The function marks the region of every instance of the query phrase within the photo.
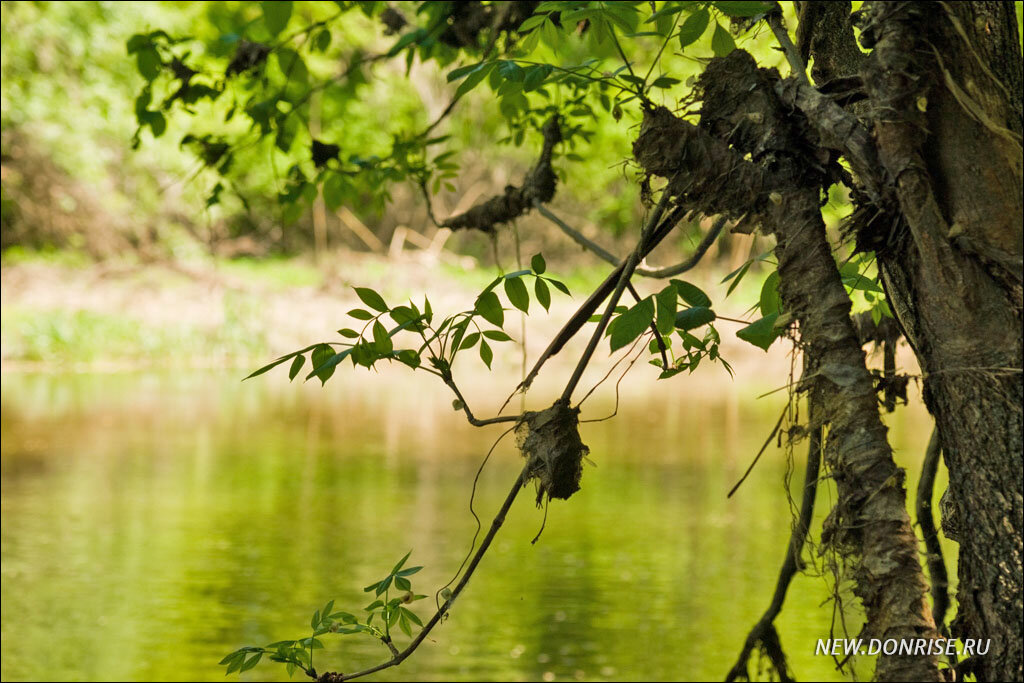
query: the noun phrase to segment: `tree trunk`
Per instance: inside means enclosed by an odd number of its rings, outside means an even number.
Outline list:
[[[992,639],[987,655],[969,663],[979,680],[1021,680],[1024,675],[1022,632],[1022,421],[1022,182],[1021,131],[1022,63],[1012,2],[916,3],[871,2],[861,14],[862,43],[875,49],[864,59],[814,59],[834,71],[814,74],[821,79],[849,76],[860,65],[878,154],[898,202],[898,217],[873,223],[875,234],[858,236],[875,248],[888,300],[923,370],[925,403],[936,420],[951,481],[943,502],[943,529],[960,543],[958,609],[952,633],[962,639]],[[833,49],[834,41],[808,41],[811,48]],[[831,7],[833,14],[845,3],[800,3]]]

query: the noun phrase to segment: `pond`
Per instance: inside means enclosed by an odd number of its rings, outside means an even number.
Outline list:
[[[217,660],[234,648],[308,635],[310,615],[328,599],[354,613],[371,601],[362,588],[380,578],[411,548],[416,590],[432,595],[461,564],[476,525],[467,507],[475,470],[504,425],[474,430],[451,406],[451,395],[431,381],[389,372],[377,377],[341,373],[325,387],[289,385],[281,372],[241,384],[238,371],[193,371],[177,373],[44,374],[5,372],[2,379],[2,679],[135,680],[226,680]],[[785,486],[799,499],[804,445],[798,446],[791,468],[785,450],[772,446],[734,498],[725,497],[770,432],[786,399],[783,391],[755,400],[760,392],[725,379],[699,391],[688,390],[685,378],[656,384],[630,377],[616,418],[582,425],[595,467],[585,466],[581,491],[569,501],[552,502],[541,538],[531,545],[544,517],[527,490],[449,618],[402,667],[378,674],[376,680],[509,680],[722,679],[771,596],[793,515]],[[833,617],[830,581],[820,569],[795,580],[777,626],[796,675],[813,681],[838,678],[831,658],[814,656],[816,639],[828,637]],[[500,444],[481,476],[476,507],[486,527],[518,472],[520,460],[510,437]],[[931,426],[919,403],[887,417],[899,462],[914,481]],[[333,636],[316,656],[316,668],[352,671],[387,659],[383,645],[363,636]],[[614,408],[614,390],[607,386],[586,403],[583,419],[607,416]],[[285,679],[281,665],[261,662],[243,680]],[[498,403],[483,386],[471,390],[477,409]],[[819,526],[831,493],[822,486],[815,524]],[[433,611],[433,597],[414,604],[424,619]],[[860,617],[848,608],[846,624],[855,636]]]

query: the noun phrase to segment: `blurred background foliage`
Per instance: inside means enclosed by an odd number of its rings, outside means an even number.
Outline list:
[[[560,112],[566,142],[555,148],[554,169],[561,178],[551,207],[568,222],[618,255],[628,251],[645,210],[640,175],[630,159],[641,113],[621,56],[598,20],[615,15],[615,31],[637,74],[649,71],[647,96],[655,103],[686,110],[694,80],[711,57],[738,44],[766,66],[787,67],[766,31],[738,17],[758,2],[662,3],[652,18],[649,2],[620,3],[591,16],[584,12],[605,3],[521,3],[514,7],[584,13],[565,22],[540,13],[498,44],[468,43],[444,28],[453,3],[311,2],[164,2],[122,4],[110,2],[5,2],[2,6],[2,248],[4,269],[3,358],[24,360],[183,359],[235,357],[239,363],[278,349],[285,318],[309,319],[290,310],[268,321],[268,295],[295,302],[295,291],[317,309],[355,284],[377,286],[398,297],[443,290],[468,296],[520,257],[541,252],[575,293],[598,283],[607,267],[533,212],[490,236],[469,229],[450,233],[436,224],[521,180],[541,149],[540,127],[552,112]],[[692,276],[698,284],[726,289],[723,276],[756,259],[732,298],[737,314],[758,301],[771,261],[756,260],[771,248],[770,239],[725,231]],[[653,258],[666,265],[692,250],[707,224],[682,225]],[[845,194],[834,187],[824,211],[833,230],[849,209]],[[878,304],[857,290],[852,295],[859,310]],[[873,278],[870,257],[854,266]],[[486,53],[495,66],[475,74]],[[166,271],[140,273],[149,264]]]
[[[380,161],[392,156],[395,140],[409,140],[443,112],[458,84],[446,82],[445,73],[468,61],[439,40],[428,50],[382,58],[398,41],[381,22],[358,7],[340,9],[336,3],[296,2],[278,35],[268,30],[260,3],[21,3],[3,4],[3,248],[75,248],[99,257],[125,253],[155,258],[211,253],[229,256],[303,253],[319,247],[381,252],[400,226],[429,237],[434,232],[415,182],[388,183],[403,176]],[[606,111],[608,90],[591,89],[563,112],[578,131],[555,165],[562,178],[556,202],[568,215],[610,239],[623,234],[642,213],[636,174],[625,166],[638,121],[636,102]],[[518,179],[534,160],[540,140],[527,121],[506,118],[488,87],[480,87],[459,102],[434,133],[452,137],[429,150],[431,159],[448,150],[451,169],[430,201],[439,220]],[[133,153],[137,98],[146,83],[136,67],[148,58],[126,54],[125,44],[133,35],[161,31],[184,42],[160,45],[165,61],[174,52],[193,68],[203,68],[190,85],[226,89],[212,103],[198,95],[185,114],[180,101],[160,106],[181,85],[169,68],[153,78],[149,108],[156,123],[141,130]],[[223,74],[242,40],[274,43],[327,19],[325,26],[290,40],[305,65],[285,83],[281,55],[272,56],[258,78],[213,79],[210,74]],[[341,158],[363,168],[360,176],[326,176],[328,208],[309,192],[293,206],[278,200],[295,189],[288,170],[315,175],[310,148],[312,136],[339,147]],[[598,42],[594,30],[575,37],[551,36],[543,34],[530,57],[540,62],[580,63],[596,54],[606,58],[599,68],[611,71],[622,65],[609,41]],[[302,104],[279,132],[259,138],[238,111],[256,94],[278,90]],[[712,54],[710,30],[686,51],[668,48],[660,67],[680,83],[654,94],[671,106],[690,91],[686,83]],[[223,176],[200,162],[212,142],[231,142],[231,162]],[[485,258],[491,247],[479,235],[457,235],[447,248]],[[657,35],[630,39],[631,57],[646,67],[660,45]],[[771,66],[782,59],[760,36],[743,34],[737,41]],[[534,219],[521,220],[524,238],[540,240],[549,226]],[[413,3],[401,3],[408,20],[429,24],[430,17],[416,16]],[[553,106],[572,96],[571,87],[551,91]],[[530,92],[531,108],[544,107],[543,96]],[[567,244],[567,257],[578,253]]]

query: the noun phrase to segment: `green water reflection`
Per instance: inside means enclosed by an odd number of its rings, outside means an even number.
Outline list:
[[[474,526],[465,506],[478,460],[501,429],[473,430],[450,408],[450,397],[428,382],[366,381],[340,376],[325,388],[289,386],[279,379],[239,384],[237,373],[195,372],[181,375],[121,374],[60,376],[4,373],[2,385],[2,669],[3,679],[225,679],[217,659],[236,647],[301,636],[312,611],[329,598],[356,610],[369,601],[361,590],[412,547],[414,563],[426,565],[416,587],[433,593],[459,564]],[[530,545],[542,519],[527,495],[520,501],[451,618],[403,668],[383,673],[377,679],[661,679],[721,680],[744,636],[770,598],[791,518],[782,484],[788,466],[783,451],[770,451],[734,500],[724,497],[774,423],[784,397],[755,400],[737,386],[684,399],[680,383],[632,397],[614,420],[584,425],[583,436],[598,467],[585,469],[582,491],[569,502],[553,504],[539,544]],[[799,577],[779,621],[781,638],[801,679],[836,679],[830,659],[813,656],[814,642],[830,630],[829,587],[821,577]],[[489,519],[520,465],[510,442],[499,448],[481,480],[480,510]],[[915,470],[929,432],[922,409],[910,409],[889,420],[901,464]],[[316,667],[350,671],[385,659],[381,644],[349,637],[320,657]],[[284,670],[268,663],[245,675],[251,680],[283,679]],[[583,417],[604,415],[612,408],[610,397],[595,397]]]

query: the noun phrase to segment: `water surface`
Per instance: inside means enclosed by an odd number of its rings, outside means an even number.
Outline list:
[[[370,602],[362,587],[382,577],[408,549],[425,569],[414,577],[417,590],[432,594],[461,562],[475,526],[467,508],[470,486],[482,456],[504,427],[473,430],[450,406],[451,396],[426,378],[340,374],[325,388],[291,386],[281,376],[240,384],[237,372],[2,375],[2,671],[4,679],[225,680],[218,659],[239,646],[303,637],[312,612],[329,598],[353,612]],[[790,469],[785,450],[771,448],[735,498],[725,496],[771,429],[786,398],[780,393],[756,401],[744,385],[686,392],[685,379],[632,391],[613,420],[584,424],[582,434],[596,467],[585,467],[583,489],[569,501],[552,503],[543,536],[531,546],[543,516],[524,493],[450,618],[403,667],[378,674],[377,680],[687,679],[720,680],[733,662],[744,636],[769,601],[792,517],[784,483],[789,472],[796,497],[803,468]],[[779,626],[782,642],[800,679],[837,679],[831,659],[812,656],[816,638],[827,637],[832,620],[829,583],[822,576],[801,576],[793,583]],[[521,466],[510,438],[497,448],[481,479],[478,508],[487,525]],[[383,645],[364,637],[333,637],[315,662],[318,669],[353,671],[386,659]],[[916,472],[930,429],[922,408],[910,408],[888,418],[900,463]],[[583,418],[605,416],[614,408],[610,389],[589,400]],[[243,676],[250,681],[283,679],[281,665],[266,663]],[[823,488],[816,527],[830,496]],[[425,619],[432,601],[416,603]],[[473,397],[496,403],[479,387]]]

